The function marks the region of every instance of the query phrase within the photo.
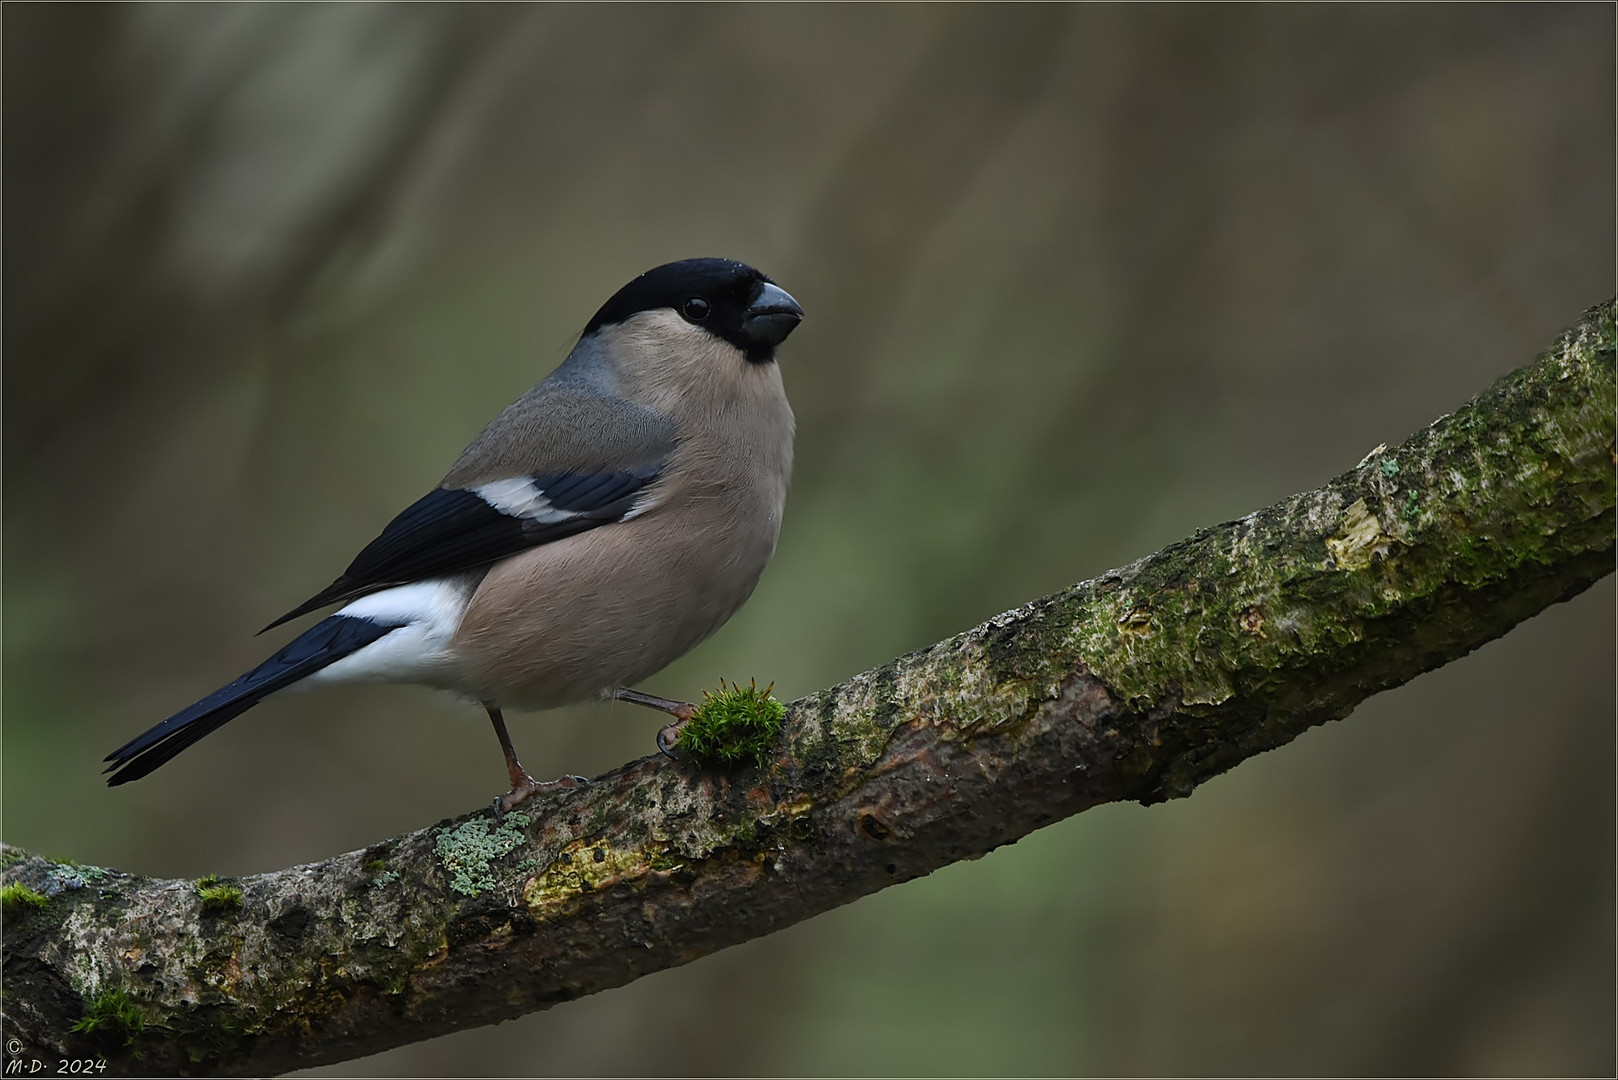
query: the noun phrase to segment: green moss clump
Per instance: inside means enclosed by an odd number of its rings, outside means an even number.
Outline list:
[[[780,731],[786,712],[785,705],[771,696],[773,684],[760,691],[753,680],[747,688],[726,684],[722,679],[719,693],[705,692],[705,700],[681,729],[676,747],[698,764],[728,766],[749,762],[761,766],[768,760],[771,747]]]
[[[0,910],[3,910],[3,917],[8,919],[32,910],[41,910],[49,904],[49,897],[19,883],[12,883],[0,887]]]
[[[101,993],[91,1000],[86,1015],[73,1023],[70,1029],[75,1032],[109,1038],[123,1037],[126,1047],[133,1047],[144,1026],[144,1016],[135,1001],[123,989],[111,989]]]
[[[240,909],[243,905],[243,891],[239,885],[221,882],[217,875],[207,875],[196,882],[196,890],[205,911],[219,912]]]

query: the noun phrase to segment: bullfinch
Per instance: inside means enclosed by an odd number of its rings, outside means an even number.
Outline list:
[[[494,802],[499,814],[550,788],[583,782],[578,776],[538,782],[520,765],[501,711],[543,709],[606,696],[662,709],[676,719],[657,734],[666,753],[695,707],[630,689],[710,636],[748,599],[776,547],[792,463],[794,424],[775,353],[804,316],[798,302],[761,272],[734,260],[703,258],[670,263],[645,272],[620,289],[592,316],[565,362],[486,425],[436,488],[397,515],[331,584],[269,625],[268,629],[331,605],[342,605],[251,671],[144,732],[108,755],[111,786],[137,780],[265,698],[285,690],[370,681],[425,684],[483,705],[505,755],[511,788]]]

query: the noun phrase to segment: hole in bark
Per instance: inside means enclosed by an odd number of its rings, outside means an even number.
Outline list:
[[[882,842],[887,840],[891,835],[892,830],[872,813],[866,813],[861,815],[858,826],[861,833],[873,841]]]
[[[300,904],[292,907],[269,923],[269,928],[273,934],[294,943],[304,935],[312,918],[311,912]]]

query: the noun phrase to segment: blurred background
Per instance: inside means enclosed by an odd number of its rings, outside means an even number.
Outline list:
[[[4,838],[42,853],[157,875],[244,874],[320,858],[481,806],[506,785],[484,715],[418,688],[368,688],[268,702],[140,783],[109,791],[98,774],[107,750],[254,664],[294,631],[252,632],[332,578],[393,514],[431,487],[486,420],[560,361],[597,305],[641,269],[694,254],[739,257],[772,274],[809,312],[780,359],[799,422],[797,471],[779,552],[753,601],[718,636],[645,687],[686,698],[721,678],[772,680],[787,700],[1327,479],[1469,399],[1614,290],[1614,11],[1611,6],[1227,7],[6,4],[4,11]],[[1105,807],[749,945],[524,1019],[403,1048],[320,1074],[1612,1074],[1614,1063],[1614,592],[1611,578],[1483,649],[1166,805]],[[535,774],[598,773],[651,751],[657,715],[606,705],[514,719],[513,738]]]

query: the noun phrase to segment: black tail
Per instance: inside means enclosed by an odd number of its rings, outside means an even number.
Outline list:
[[[334,615],[312,627],[255,669],[167,719],[115,750],[105,760],[113,763],[104,771],[116,773],[107,780],[111,787],[143,777],[191,745],[272,694],[389,634],[402,624],[387,625],[362,618]]]

